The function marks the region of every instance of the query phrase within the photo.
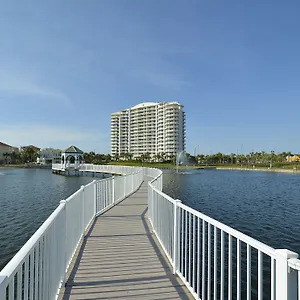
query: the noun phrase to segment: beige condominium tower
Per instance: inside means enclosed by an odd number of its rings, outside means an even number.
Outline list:
[[[134,158],[146,153],[149,153],[152,157],[160,153],[164,153],[167,155],[175,155],[181,151],[185,151],[185,113],[182,105],[177,102],[162,102],[160,103],[146,102],[137,105],[131,108],[127,109],[111,114],[111,155],[115,157],[125,153],[130,153]]]

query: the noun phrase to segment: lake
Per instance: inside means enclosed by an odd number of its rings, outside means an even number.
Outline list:
[[[164,191],[172,197],[180,199],[185,204],[215,219],[275,248],[287,248],[300,254],[300,175],[298,174],[267,172],[228,170],[195,170],[180,174],[170,171],[164,173]]]
[[[287,248],[296,252],[300,253],[300,223],[299,219],[300,205],[299,195],[300,175],[292,174],[265,172],[212,170],[198,170],[188,171],[183,174],[177,174],[173,171],[165,170],[163,182],[165,192],[171,196],[182,200],[185,204],[267,244],[275,248]],[[95,178],[89,177],[67,177],[52,174],[51,170],[33,169],[0,169],[0,270],[32,235],[58,205],[60,200],[66,198],[81,187]]]
[[[59,204],[59,200],[67,198],[82,186],[90,182],[95,178],[87,177],[67,177],[52,174],[51,170],[43,169],[1,169],[0,170],[0,271],[4,266],[32,235],[47,218]]]

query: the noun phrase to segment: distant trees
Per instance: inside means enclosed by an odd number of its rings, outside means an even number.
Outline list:
[[[228,164],[251,165],[257,165],[274,166],[287,163],[286,157],[293,154],[290,152],[275,153],[275,151],[271,151],[268,153],[264,151],[256,152],[253,151],[246,154],[236,154],[234,153],[226,154],[219,152],[210,155],[200,154],[194,156],[186,152],[187,164],[197,165],[195,164],[213,165]],[[132,161],[132,160],[144,163],[154,162],[159,163],[167,163],[176,164],[176,159],[177,155],[173,154],[168,154],[164,152],[157,153],[156,155],[152,155],[148,152],[143,154],[138,157],[133,157],[133,154],[128,152],[121,153],[113,157],[110,154],[96,153],[92,151],[84,153],[84,160],[86,163],[101,164],[107,164],[113,160]],[[8,164],[9,163],[16,164],[21,163],[36,162],[39,152],[32,147],[28,146],[23,148],[20,152],[16,151],[3,153],[2,163]]]
[[[4,161],[3,159],[2,163],[7,164],[15,164],[24,163],[24,160],[25,158],[21,156],[20,152],[16,151],[12,151],[14,152],[9,152],[3,153],[3,155]]]
[[[92,151],[90,152],[85,152],[84,155],[84,159],[85,163],[101,164],[105,164],[110,162],[111,160],[111,155],[109,154],[96,154],[96,153]]]
[[[4,161],[5,164],[11,163],[12,164],[16,164],[27,163],[36,162],[39,155],[39,153],[35,148],[28,146],[29,147],[24,147],[20,152],[18,151],[7,152],[3,153]]]
[[[292,153],[290,152],[284,152],[276,154],[274,150],[269,153],[264,151],[256,152],[252,151],[252,152],[245,154],[237,154],[233,153],[227,154],[219,152],[210,155],[200,154],[194,156],[189,153],[186,153],[187,160],[187,164],[191,164],[194,165],[199,164],[212,165],[229,164],[252,165],[262,165],[271,166],[275,164],[281,164],[286,163],[286,157]],[[86,163],[103,164],[108,163],[113,160],[117,161],[121,160],[122,161],[138,161],[142,163],[150,162],[163,163],[170,163],[175,164],[177,155],[173,154],[168,154],[163,152],[152,155],[148,152],[144,153],[137,157],[133,157],[133,154],[128,152],[121,153],[112,157],[110,154],[99,154],[92,152],[84,153],[84,158]]]
[[[8,164],[8,158],[10,157],[10,153],[9,152],[5,152],[4,154],[3,152],[4,162],[6,164]]]
[[[286,163],[286,157],[292,154],[289,152],[284,152],[276,154],[274,150],[269,153],[264,151],[258,152],[253,152],[253,151],[247,154],[237,154],[233,153],[229,154],[224,154],[220,152],[213,154],[209,155],[199,154],[196,156],[196,160],[201,164],[248,164],[253,165],[258,164],[271,165],[275,163],[279,164],[280,163]]]
[[[32,162],[36,162],[38,155],[39,155],[37,149],[36,151],[33,147],[27,146],[29,147],[24,147],[22,151],[21,152],[21,159],[23,163]]]
[[[21,162],[21,154],[19,152],[15,151],[14,151],[10,153],[11,162],[12,164],[16,164]]]

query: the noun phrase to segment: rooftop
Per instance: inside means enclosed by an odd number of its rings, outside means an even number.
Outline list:
[[[141,103],[131,108],[132,109],[136,109],[144,107],[154,106],[158,104],[159,103],[151,102],[143,102],[145,103]]]
[[[64,149],[64,153],[78,153],[83,154],[83,151],[81,150],[77,147],[73,145],[71,146],[65,150]]]
[[[2,142],[0,142],[0,146],[13,147],[9,145]]]

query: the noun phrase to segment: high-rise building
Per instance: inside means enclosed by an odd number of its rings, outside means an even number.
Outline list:
[[[133,157],[137,157],[148,152],[152,157],[162,152],[168,155],[172,154],[176,155],[179,152],[185,150],[185,113],[182,105],[177,102],[165,102],[159,103],[145,102],[137,105],[129,109],[123,110],[119,112],[111,114],[111,155],[115,157],[123,153],[130,153]]]

